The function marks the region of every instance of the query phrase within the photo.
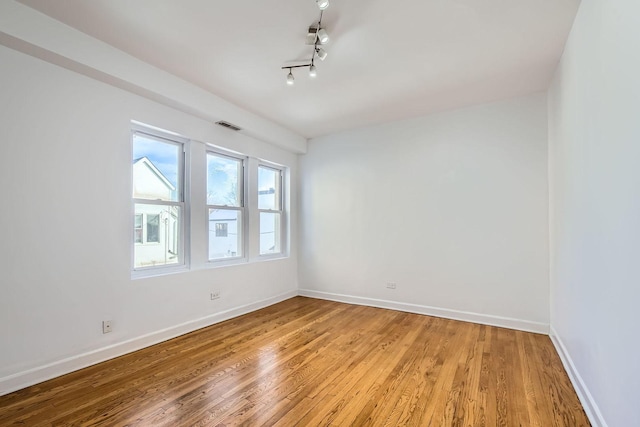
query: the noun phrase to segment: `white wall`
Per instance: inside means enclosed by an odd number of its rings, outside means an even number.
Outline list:
[[[307,154],[300,156],[300,286],[305,294],[385,306],[546,332],[549,320],[547,150],[547,126],[546,95],[539,94],[510,101],[449,112],[322,137],[309,141]],[[397,282],[397,290],[386,289],[386,282]]]
[[[640,300],[640,20],[640,3],[636,0],[591,0],[582,2],[549,94],[549,124],[551,257],[551,316],[552,336],[566,364],[585,407],[595,424],[619,427],[640,426],[640,343],[640,312],[637,305]]]
[[[306,152],[306,138],[284,127],[239,107],[193,84],[180,79],[166,72],[37,11],[15,0],[0,1],[0,44],[7,46],[131,92],[211,122],[222,120],[228,121],[242,128],[241,133],[270,143],[290,151],[301,153]]]
[[[0,393],[76,368],[84,363],[110,356],[297,293],[296,210],[291,211],[291,258],[220,268],[201,268],[206,262],[206,216],[205,207],[204,144],[192,143],[193,159],[201,159],[200,171],[192,182],[192,191],[204,197],[192,201],[192,241],[194,268],[189,272],[131,281],[131,242],[132,236],[130,120],[135,120],[170,130],[198,141],[211,143],[291,167],[292,205],[296,207],[297,155],[249,137],[237,134],[187,114],[7,48],[0,46],[0,131],[0,180],[2,187],[0,269]],[[112,319],[113,333],[102,335],[101,320]],[[222,298],[212,302],[209,297],[211,291],[220,290]]]

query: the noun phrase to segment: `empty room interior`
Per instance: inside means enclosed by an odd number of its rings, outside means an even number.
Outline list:
[[[0,0],[0,177],[4,187],[0,257],[0,425],[262,425],[571,426],[640,427],[640,116],[640,3],[636,0],[349,0],[217,1],[195,0]]]

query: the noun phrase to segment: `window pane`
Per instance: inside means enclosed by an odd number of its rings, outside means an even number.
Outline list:
[[[180,145],[162,141],[138,134],[134,134],[133,139],[133,197],[141,199],[172,201],[179,201],[180,196],[178,190],[181,184],[179,181]]]
[[[159,235],[160,215],[156,214],[152,215],[148,214],[147,217],[147,237],[146,241],[149,243],[159,243]]]
[[[280,201],[280,171],[265,167],[260,166],[258,169],[258,209],[281,210]]]
[[[232,257],[240,257],[243,255],[242,250],[242,216],[241,211],[232,209],[213,209],[209,208],[209,260],[221,259]]]
[[[281,214],[277,213],[264,212],[260,212],[260,255],[264,254],[281,253],[281,234],[280,230],[281,218]]]
[[[135,215],[134,235],[134,239],[135,243],[142,243],[143,241],[143,215],[139,214]]]
[[[176,264],[181,262],[179,252],[180,244],[180,234],[181,208],[176,206],[157,205],[147,204],[136,204],[135,209],[136,221],[139,216],[142,220],[144,229],[146,229],[146,239],[141,239],[140,244],[134,246],[134,268]]]
[[[242,160],[207,153],[207,205],[242,207]]]
[[[215,227],[216,237],[227,237],[228,235],[228,223],[219,222],[215,222]]]

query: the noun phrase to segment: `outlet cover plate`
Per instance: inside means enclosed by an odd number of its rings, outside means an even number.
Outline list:
[[[109,333],[112,332],[112,325],[110,320],[104,320],[102,323],[103,330],[103,334]]]

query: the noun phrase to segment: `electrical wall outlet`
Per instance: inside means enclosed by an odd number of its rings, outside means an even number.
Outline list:
[[[394,282],[387,282],[386,285],[387,288],[390,289],[396,289],[397,284]]]
[[[214,291],[210,293],[210,299],[213,300],[219,299],[221,297],[220,292],[221,291]]]
[[[104,334],[112,332],[112,325],[110,320],[105,320],[102,322],[103,334]]]

